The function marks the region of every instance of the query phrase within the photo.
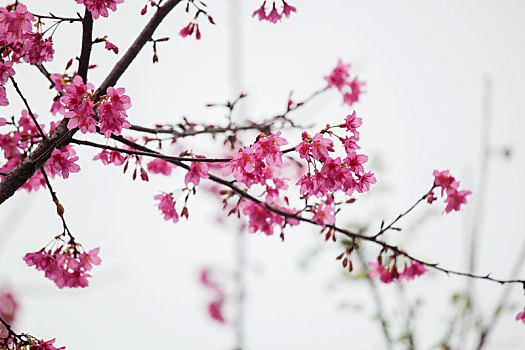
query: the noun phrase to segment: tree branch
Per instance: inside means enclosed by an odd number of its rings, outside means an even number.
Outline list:
[[[20,164],[8,173],[0,183],[0,205],[14,194],[16,190],[22,186],[32,175],[46,163],[55,148],[60,148],[69,143],[71,137],[77,129],[69,131],[67,127],[68,119],[64,118],[49,137],[38,144],[35,150],[28,155]],[[104,92],[110,86],[114,85],[143,47],[161,22],[167,15],[181,0],[169,0],[162,6],[160,6],[135,41],[122,58],[114,67],[97,91],[99,95]],[[81,75],[81,67],[85,72],[83,78],[87,77],[87,69],[89,65],[89,59],[82,56],[82,51],[87,55],[89,53],[83,49],[88,46],[87,39],[91,38],[91,34],[83,33],[83,45],[79,65],[79,75]],[[87,22],[83,27],[84,30],[92,29],[92,24],[90,27]]]
[[[92,38],[93,24],[93,19],[90,11],[86,7],[84,17],[82,21],[83,32],[82,33],[82,44],[80,57],[79,61],[78,74],[83,79],[84,83],[87,83],[87,72],[88,74],[90,56],[93,42]]]
[[[490,274],[484,275],[480,275],[459,271],[449,269],[438,266],[438,263],[432,263],[424,261],[411,255],[397,247],[379,239],[375,236],[368,236],[352,232],[332,224],[326,224],[327,227],[349,238],[371,242],[393,252],[396,255],[405,257],[412,261],[414,261],[441,272],[448,274],[486,280],[503,284],[509,284],[513,283],[520,284],[525,288],[525,280],[515,279],[504,280],[491,277]],[[309,219],[299,216],[293,213],[287,212],[272,206],[256,198],[244,190],[238,187],[232,182],[211,174],[209,174],[209,180],[225,186],[241,197],[251,201],[285,218],[288,218],[311,224],[319,227],[321,225]],[[160,154],[160,153],[129,140],[121,136],[112,135],[111,138],[129,146],[135,149],[153,154]],[[167,160],[170,162],[184,169],[189,170],[189,166],[177,160]],[[422,202],[421,197],[417,202],[410,207],[401,217],[415,208],[418,204]],[[399,216],[391,223],[386,227],[392,227],[393,224],[399,220]]]
[[[13,77],[11,75],[10,79],[15,89],[22,100],[28,111],[28,112],[37,128],[41,137],[44,139],[48,138],[47,137],[44,133],[36,119],[36,118],[29,105],[27,100],[20,90],[18,85]]]

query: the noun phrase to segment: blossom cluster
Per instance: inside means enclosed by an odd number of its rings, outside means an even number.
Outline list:
[[[463,190],[459,190],[459,181],[456,181],[454,177],[450,175],[448,170],[442,171],[435,170],[433,174],[435,178],[434,183],[434,187],[441,187],[441,197],[445,194],[448,195],[444,202],[448,204],[447,205],[444,212],[448,213],[452,211],[452,210],[459,211],[461,207],[461,205],[466,203],[466,196],[467,196],[473,193],[471,191]],[[431,203],[437,199],[434,194],[433,189],[426,195],[427,202],[431,204]]]
[[[236,180],[246,185],[248,188],[255,184],[265,185],[267,181],[272,179],[280,174],[281,167],[283,164],[282,158],[283,154],[279,147],[289,143],[281,135],[280,131],[275,134],[269,135],[261,135],[257,142],[248,147],[242,148],[234,155],[232,160],[224,166],[223,175],[228,175],[232,174]]]
[[[334,159],[329,154],[335,152],[333,141],[325,137],[323,133],[318,133],[312,137],[304,131],[302,137],[303,141],[297,145],[295,149],[299,154],[300,158],[305,159],[314,170],[313,175],[310,171],[302,177],[297,183],[300,187],[300,194],[306,197],[312,196],[321,197],[325,196],[330,192],[334,192],[340,190],[350,197],[354,191],[361,193],[370,190],[370,185],[376,183],[376,178],[372,172],[366,172],[363,166],[368,160],[368,156],[355,152],[360,148],[357,143],[359,140],[359,133],[356,129],[362,125],[362,119],[357,117],[355,111],[346,117],[345,123],[337,126],[344,129],[352,134],[351,136],[339,137],[337,138],[345,150],[346,156],[345,158],[338,157]],[[317,164],[321,164],[320,171]]]
[[[2,292],[0,295],[0,318],[6,322],[12,324],[14,320],[17,313],[18,308],[18,304],[14,296],[11,292]],[[0,338],[8,338],[8,333],[7,329],[4,325],[0,323]]]
[[[32,22],[36,21],[35,17],[27,11],[27,7],[22,4],[15,4],[0,8],[0,106],[8,106],[9,102],[6,95],[5,85],[10,77],[14,76],[15,72],[13,68],[13,63],[21,62],[22,58],[26,62],[32,64],[41,64],[52,60],[54,52],[51,38],[44,39],[42,34],[37,32],[32,31],[33,26]]]
[[[261,21],[267,21],[272,23],[276,23],[281,20],[284,16],[288,18],[292,12],[296,12],[296,8],[293,6],[288,4],[286,1],[282,0],[282,9],[280,13],[276,7],[276,1],[273,1],[272,11],[268,12],[266,10],[266,0],[265,0],[259,8],[253,13],[252,17],[256,17]]]
[[[97,20],[100,16],[104,17],[108,17],[109,15],[108,9],[113,10],[111,11],[116,11],[117,4],[123,3],[125,0],[74,0],[79,4],[83,4],[91,13],[93,18]]]
[[[28,153],[40,139],[38,131],[35,124],[31,119],[27,110],[23,110],[21,117],[16,120],[12,117],[12,121],[8,122],[4,119],[0,117],[0,126],[2,130],[0,134],[0,148],[3,152],[3,156],[6,160],[5,164],[0,163],[0,172],[7,173],[21,163]],[[40,171],[38,171],[21,187],[30,192],[39,188],[45,185],[45,181]],[[13,130],[5,132],[4,129],[10,126],[14,126]],[[36,119],[39,116],[34,115]]]
[[[327,88],[336,87],[341,94],[343,98],[343,103],[351,106],[355,103],[359,101],[359,97],[363,92],[362,88],[366,84],[358,79],[357,75],[351,80],[349,70],[351,66],[350,64],[345,64],[339,59],[337,66],[333,70],[330,75],[323,78],[328,82]]]
[[[52,74],[51,78],[55,84],[55,88],[62,96],[53,103],[52,110],[53,114],[62,113],[69,121],[67,127],[71,130],[77,128],[83,133],[95,133],[98,125],[100,128],[100,132],[104,134],[106,138],[110,138],[111,134],[120,135],[123,128],[128,128],[131,126],[127,119],[126,110],[131,107],[131,102],[129,96],[125,95],[125,88],[118,88],[108,87],[106,95],[100,96],[96,103],[94,100],[93,84],[85,84],[80,76],[75,76],[70,82],[62,74]]]
[[[396,280],[402,281],[402,279],[411,280],[418,276],[423,275],[427,270],[425,266],[420,263],[416,261],[411,262],[410,266],[405,265],[403,272],[399,273],[396,264],[390,267],[378,261],[374,261],[368,263],[371,268],[369,273],[369,277],[372,278],[378,277],[384,283],[390,283]]]
[[[252,233],[259,231],[268,235],[273,235],[275,226],[284,228],[285,224],[294,225],[298,225],[299,221],[294,218],[285,218],[281,215],[271,211],[263,204],[247,200],[242,202],[241,206],[243,214],[249,217],[249,232]],[[292,214],[294,212],[284,207],[275,206],[282,211]]]
[[[48,340],[50,341],[38,340],[34,341],[29,347],[29,350],[63,350],[67,348],[63,347],[58,348],[54,346],[55,339]]]
[[[225,298],[224,293],[221,287],[214,281],[210,277],[210,270],[205,269],[200,272],[200,282],[207,288],[211,290],[214,294],[214,300],[208,304],[208,312],[211,318],[216,321],[220,323],[226,323],[222,310]]]
[[[16,121],[11,122],[15,128],[11,131],[0,134],[0,148],[3,152],[6,163],[0,167],[0,171],[7,173],[20,164],[34,145],[38,143],[40,139],[39,131],[30,116],[27,110],[23,110],[20,118]],[[77,173],[81,168],[75,163],[78,159],[72,145],[67,145],[62,148],[53,150],[50,158],[44,168],[48,174],[52,177],[59,175],[65,179],[68,178],[70,173]],[[41,172],[37,171],[22,187],[28,191],[36,190],[45,185],[45,180]],[[51,122],[50,129],[50,133],[55,125]],[[41,125],[41,129],[45,130],[45,126]],[[34,115],[35,119],[39,116]]]
[[[92,277],[87,272],[91,270],[93,265],[99,265],[101,261],[98,255],[99,248],[92,249],[88,252],[79,253],[75,245],[65,248],[62,246],[53,251],[42,249],[40,251],[26,254],[23,259],[28,266],[34,266],[39,271],[44,271],[46,277],[55,283],[58,288],[75,288],[79,287],[84,288],[88,286],[88,277]]]

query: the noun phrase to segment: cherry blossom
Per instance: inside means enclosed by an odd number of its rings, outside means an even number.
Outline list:
[[[173,197],[173,193],[163,193],[155,196],[153,198],[159,201],[158,206],[159,210],[163,213],[165,221],[171,220],[175,223],[178,223],[179,217],[175,209],[175,202]]]
[[[446,197],[445,201],[447,204],[446,209],[445,207],[445,212],[448,213],[453,210],[458,211],[460,210],[462,204],[465,204],[467,200],[466,201],[466,196],[472,194],[472,192],[470,191],[458,191],[454,189],[449,189],[451,190],[447,190],[447,199]]]
[[[193,162],[190,167],[190,170],[186,173],[185,178],[185,180],[184,180],[186,184],[192,183],[196,186],[199,185],[201,177],[202,178],[207,178],[209,177],[208,172],[208,166],[206,163],[202,162]],[[199,158],[203,158],[205,157],[199,156],[197,157]]]
[[[113,10],[111,11],[116,11],[117,4],[123,3],[124,0],[74,0],[79,4],[84,4],[91,13],[94,19],[98,19],[100,16],[104,17],[108,17],[109,15],[108,9]]]
[[[153,160],[147,164],[147,168],[151,173],[156,174],[171,175],[174,165],[162,159],[157,158]]]
[[[120,53],[119,52],[119,50],[117,46],[108,41],[106,41],[105,44],[105,49],[109,51],[113,51],[116,54]]]
[[[517,314],[515,319],[517,320],[515,321],[519,321],[521,320],[525,325],[525,308],[524,311]]]
[[[412,261],[411,265],[409,267],[405,267],[405,269],[399,276],[399,280],[405,279],[410,280],[414,279],[414,277],[423,275],[427,270],[425,266],[420,263],[416,261]]]
[[[102,262],[98,256],[99,248],[94,249],[87,253],[78,254],[75,247],[71,247],[64,249],[60,247],[54,251],[47,251],[43,249],[34,253],[27,253],[23,259],[29,267],[34,266],[39,271],[44,271],[45,277],[51,280],[56,284],[58,288],[86,288],[89,284],[88,277],[92,277],[85,272],[91,270],[92,265],[98,265]]]
[[[70,173],[76,173],[80,171],[80,167],[74,163],[80,158],[77,156],[75,156],[75,151],[69,145],[59,150],[54,150],[51,155],[51,156],[46,165],[46,171],[48,171],[51,176],[57,175],[61,175],[64,179],[68,178]]]
[[[266,14],[266,2],[265,0],[258,9],[253,12],[252,17],[256,17],[260,21],[267,21],[275,24],[276,23],[281,20],[284,15],[287,18],[289,18],[292,12],[296,12],[296,8],[285,1],[281,0],[282,4],[282,9],[280,13],[277,9],[276,1],[272,1],[272,8],[270,12]]]

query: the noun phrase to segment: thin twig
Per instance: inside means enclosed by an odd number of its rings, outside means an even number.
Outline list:
[[[102,149],[110,150],[122,153],[134,155],[146,156],[165,160],[182,161],[196,162],[209,163],[224,163],[228,162],[232,160],[231,158],[204,158],[182,157],[169,156],[158,153],[145,152],[136,150],[129,150],[121,148],[95,143],[93,142],[75,139],[71,139],[71,143],[76,144],[89,146]]]
[[[36,119],[36,118],[29,105],[27,100],[20,90],[18,85],[13,77],[11,75],[10,79],[15,89],[22,100],[28,111],[28,112],[32,119],[39,132],[41,137],[44,139],[48,138],[47,137],[44,133]]]
[[[525,280],[515,279],[505,280],[491,277],[490,274],[484,275],[479,275],[466,272],[458,271],[440,267],[438,263],[430,263],[415,257],[402,250],[398,247],[377,239],[375,236],[368,236],[356,233],[350,231],[336,226],[332,224],[326,224],[327,227],[352,239],[359,239],[365,241],[371,242],[393,252],[396,255],[402,256],[436,270],[447,274],[485,280],[495,282],[502,284],[509,284],[511,283],[522,284],[525,290]],[[236,186],[232,182],[211,174],[209,174],[209,180],[225,186],[229,188],[235,193],[243,198],[251,201],[262,207],[282,216],[286,219],[294,219],[303,222],[309,223],[318,227],[321,225],[311,220],[280,209],[266,203],[256,198],[244,190]],[[110,137],[135,149],[150,153],[159,153],[144,146],[140,145],[121,136],[113,135]],[[172,160],[167,161],[187,170],[190,170],[190,167],[180,161]],[[402,216],[411,211],[417,204],[421,203],[422,199],[420,199],[414,204]],[[389,226],[391,227],[398,219],[395,219]]]
[[[424,200],[427,198],[427,194],[425,194],[407,210],[401,214],[398,215],[398,217],[385,227],[380,229],[380,230],[377,234],[373,236],[373,238],[377,238],[384,233],[393,227],[394,224],[403,217],[409,213],[419,204]],[[433,185],[432,189],[436,187],[434,186]]]
[[[56,16],[50,13],[49,15],[41,15],[33,13],[32,14],[32,15],[40,19],[50,19],[62,21],[73,22],[79,22],[83,20],[79,13],[78,15],[77,13],[78,17],[74,18],[68,17],[64,17]]]

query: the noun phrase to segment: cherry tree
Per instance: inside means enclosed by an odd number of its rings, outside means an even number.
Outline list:
[[[207,104],[208,109],[226,117],[218,122],[196,121],[186,116],[173,123],[151,121],[150,125],[137,125],[133,119],[133,103],[142,97],[130,94],[121,79],[144,51],[152,49],[152,64],[163,65],[162,46],[168,44],[173,31],[168,34],[157,27],[175,10],[184,13],[186,20],[176,31],[176,36],[189,40],[200,40],[217,25],[213,14],[203,2],[191,0],[148,1],[137,7],[136,16],[147,21],[128,48],[111,41],[112,33],[98,32],[99,21],[116,17],[124,0],[76,0],[80,12],[63,15],[51,5],[46,13],[33,12],[30,5],[19,1],[5,5],[0,11],[0,43],[2,50],[0,65],[0,145],[3,157],[0,163],[0,205],[21,192],[49,192],[49,206],[54,207],[61,230],[58,234],[50,232],[47,240],[35,243],[34,249],[21,257],[27,266],[38,271],[59,289],[88,288],[103,263],[103,246],[85,247],[68,217],[69,211],[54,183],[81,175],[84,162],[99,163],[101,172],[116,167],[123,173],[131,189],[138,182],[152,182],[151,197],[161,220],[177,225],[181,220],[199,220],[199,197],[203,192],[216,198],[221,217],[235,217],[244,222],[243,231],[258,235],[277,236],[284,241],[288,231],[298,227],[314,227],[328,244],[341,243],[340,252],[334,257],[347,273],[352,273],[363,248],[374,250],[374,259],[366,262],[369,277],[385,284],[408,283],[430,271],[491,282],[525,287],[525,280],[449,268],[446,264],[427,260],[387,238],[387,234],[401,230],[403,218],[422,206],[437,206],[443,215],[458,215],[473,193],[447,169],[432,169],[428,174],[428,187],[421,189],[410,206],[400,209],[392,221],[384,221],[371,233],[348,229],[343,218],[348,209],[359,205],[381,180],[368,166],[370,156],[361,150],[361,128],[368,120],[358,109],[367,85],[347,60],[334,58],[334,65],[321,77],[318,89],[300,96],[295,93],[283,97],[282,109],[261,120],[236,120],[235,114],[249,99],[249,92],[240,91],[229,101]],[[11,325],[17,309],[16,297],[6,292],[0,299],[1,345],[9,349],[62,349],[52,340],[40,339],[27,330],[18,333]],[[326,93],[335,93],[348,110],[333,121],[307,125],[297,116]],[[299,14],[295,4],[280,1],[265,1],[253,9],[252,20],[265,25],[278,25]],[[54,39],[57,32],[80,25],[80,53],[61,63],[63,71],[48,70],[50,64],[56,65],[55,55],[66,44]],[[202,270],[199,281],[215,295],[208,307],[209,315],[218,322],[225,322],[223,307],[227,295],[207,270]],[[49,85],[48,110],[35,110],[33,98],[24,91],[31,80],[41,79]],[[91,72],[107,65],[105,61],[92,61],[95,49],[117,58],[101,82],[90,79]],[[185,141],[194,138],[213,145],[213,151],[208,149]],[[158,186],[153,177],[170,178],[170,186]],[[514,318],[525,323],[525,312],[518,309]],[[79,156],[83,148],[91,151],[91,159]],[[32,69],[20,80],[18,71],[27,67]],[[14,108],[15,99],[23,108]]]

